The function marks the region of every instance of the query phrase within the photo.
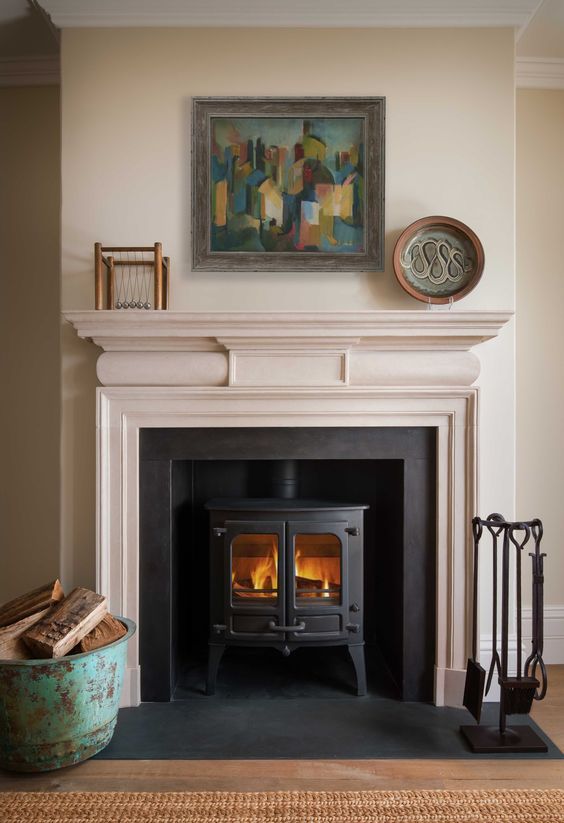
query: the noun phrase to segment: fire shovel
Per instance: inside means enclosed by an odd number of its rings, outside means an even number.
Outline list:
[[[472,657],[468,659],[467,664],[463,704],[470,712],[479,724],[480,721],[484,691],[486,672],[477,659],[478,587],[478,546],[482,531],[480,519],[476,517],[472,522],[474,542],[473,596],[473,608],[472,647]]]

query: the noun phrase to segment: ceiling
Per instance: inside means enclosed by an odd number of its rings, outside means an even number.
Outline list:
[[[51,66],[58,52],[58,44],[52,24],[59,28],[72,27],[167,26],[225,26],[378,27],[512,27],[516,29],[517,72],[524,66],[527,72],[547,77],[547,71],[558,76],[554,87],[564,88],[564,0],[346,0],[251,0],[38,0],[0,0],[0,63],[6,67],[9,63],[38,58]]]
[[[540,5],[528,24],[520,34],[517,44],[517,55],[521,57],[544,58],[564,58],[564,0],[545,0]]]

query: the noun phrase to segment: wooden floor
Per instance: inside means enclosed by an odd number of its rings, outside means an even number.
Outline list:
[[[564,788],[564,760],[531,760],[401,760],[291,761],[269,760],[227,761],[91,761],[56,772],[39,775],[19,775],[0,771],[0,791],[177,791],[200,790],[251,791],[280,790],[336,790],[454,788]],[[545,702],[535,704],[533,714],[536,721],[560,749],[564,749],[564,665],[549,667],[549,691]]]

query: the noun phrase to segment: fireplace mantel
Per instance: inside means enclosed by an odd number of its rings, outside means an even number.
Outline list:
[[[337,343],[351,347],[367,347],[379,349],[440,350],[467,350],[479,343],[494,338],[513,315],[511,311],[470,311],[426,310],[400,311],[240,312],[102,311],[84,310],[64,313],[64,317],[74,326],[79,336],[92,341],[106,351],[216,351],[240,347],[243,343],[256,345],[295,344],[333,345]]]
[[[108,597],[110,610],[139,621],[139,433],[144,428],[322,427],[432,427],[437,432],[436,615],[435,703],[455,706],[461,702],[466,662],[470,650],[471,540],[470,520],[477,510],[478,493],[479,389],[475,384],[480,372],[480,360],[473,348],[498,336],[513,312],[438,310],[342,312],[151,312],[73,311],[64,315],[81,337],[101,347],[96,368],[101,385],[97,393],[97,587]],[[129,645],[123,705],[136,705],[140,700],[139,638],[144,626]]]
[[[100,346],[104,352],[98,360],[98,378],[104,386],[272,386],[350,386],[373,385],[391,386],[471,385],[479,375],[479,362],[471,348],[495,337],[513,314],[507,311],[429,311],[290,312],[148,312],[134,311],[81,311],[65,313],[65,317],[75,328],[79,336]]]

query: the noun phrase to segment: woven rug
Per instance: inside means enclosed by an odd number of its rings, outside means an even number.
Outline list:
[[[245,793],[223,792],[151,793],[0,793],[0,820],[4,823],[188,823],[331,823],[472,823],[506,821],[513,823],[564,823],[564,790],[500,790],[466,791],[425,790],[419,791],[303,792],[263,792]]]

